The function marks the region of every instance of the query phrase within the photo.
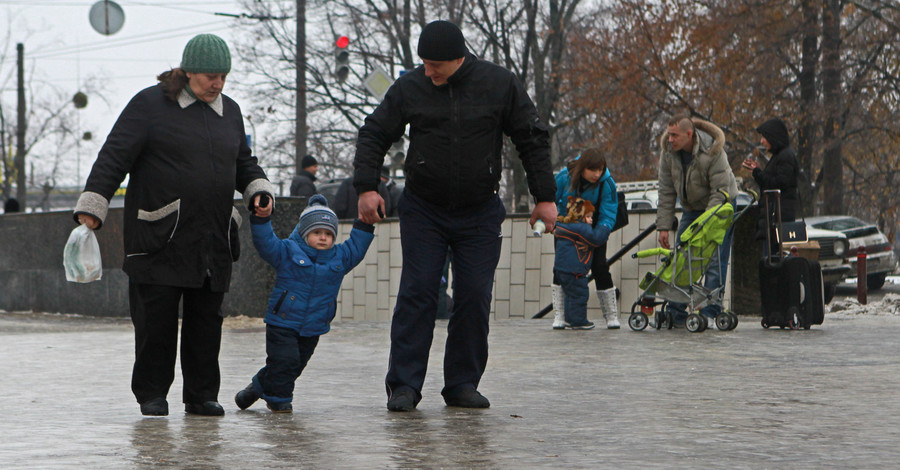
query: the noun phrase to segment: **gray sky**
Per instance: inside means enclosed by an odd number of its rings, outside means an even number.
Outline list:
[[[155,83],[155,75],[179,64],[183,47],[189,39],[198,33],[215,33],[233,45],[231,26],[236,20],[222,16],[215,16],[214,12],[241,13],[241,9],[235,0],[146,0],[142,1],[114,0],[124,9],[125,21],[121,30],[108,37],[93,30],[88,19],[90,8],[97,0],[0,0],[0,32],[9,28],[9,45],[0,75],[5,78],[15,65],[15,43],[24,42],[26,69],[35,68],[34,78],[47,80],[56,87],[76,93],[89,77],[102,77],[104,98],[89,96],[89,105],[80,113],[81,129],[93,132],[94,142],[85,145],[79,156],[80,185],[86,178],[98,150],[119,114],[132,96],[140,90]],[[3,91],[3,101],[8,106],[15,106],[15,81]],[[226,83],[225,93],[241,102],[240,98]]]

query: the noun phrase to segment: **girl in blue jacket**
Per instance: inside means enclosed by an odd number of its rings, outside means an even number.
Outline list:
[[[311,197],[294,230],[287,239],[280,239],[275,235],[269,218],[250,217],[253,243],[262,258],[277,270],[275,285],[270,295],[265,317],[267,364],[252,378],[252,382],[234,397],[239,409],[246,409],[260,398],[264,399],[271,410],[277,413],[292,413],[292,400],[294,385],[313,353],[321,335],[328,332],[336,311],[336,301],[343,277],[362,261],[374,237],[374,226],[356,219],[348,241],[335,245],[338,218],[328,206],[325,196],[318,194]]]
[[[606,244],[610,233],[615,224],[618,203],[616,185],[608,170],[605,157],[599,149],[592,148],[585,151],[556,175],[557,190],[556,201],[560,218],[566,215],[568,196],[574,196],[593,202],[595,209],[591,223],[557,223],[554,233],[556,238],[552,300],[555,312],[553,329],[591,329],[595,325],[587,319],[587,303],[589,298],[588,269],[593,275],[601,307],[609,329],[619,329],[615,291],[606,258]]]

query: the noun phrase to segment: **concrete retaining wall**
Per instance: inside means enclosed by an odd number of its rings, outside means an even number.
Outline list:
[[[121,271],[123,252],[121,237],[123,209],[111,209],[106,224],[97,234],[103,256],[104,272],[101,280],[90,284],[67,283],[62,265],[63,249],[70,231],[75,227],[70,211],[30,214],[0,215],[0,310],[68,313],[97,316],[128,316],[127,276]],[[510,215],[503,225],[503,248],[494,283],[492,313],[493,319],[529,318],[550,302],[550,287],[554,254],[552,236],[530,238],[527,215]],[[398,222],[394,218],[376,225],[376,237],[364,261],[345,278],[339,297],[337,318],[343,320],[389,320],[396,300],[402,262]],[[268,293],[274,283],[274,271],[259,258],[250,240],[247,209],[236,202],[246,220],[241,229],[241,258],[235,265],[230,291],[223,306],[225,315],[262,316]],[[639,294],[638,281],[645,273],[657,269],[658,258],[631,260],[630,253],[611,268],[614,283],[622,290],[620,309],[627,313]],[[303,198],[278,198],[273,223],[278,237],[288,236],[306,202]],[[610,235],[608,257],[656,220],[654,210],[630,214],[630,225]],[[593,293],[589,303],[589,318],[602,318],[596,297]],[[656,247],[656,234],[651,234],[634,250]],[[338,240],[346,239],[352,223],[340,223]],[[726,297],[726,305],[730,305],[730,293]]]

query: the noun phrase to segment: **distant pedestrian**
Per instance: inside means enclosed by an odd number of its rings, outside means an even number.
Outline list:
[[[739,191],[725,151],[725,134],[719,127],[709,122],[680,114],[671,117],[667,123],[667,129],[660,138],[659,169],[659,194],[657,214],[658,243],[663,248],[672,249],[681,233],[707,210],[734,199]],[[725,284],[733,234],[733,226],[727,230],[724,239],[707,267],[704,278],[704,287],[711,291]],[[669,302],[666,307],[676,325],[681,326],[688,315],[685,304]],[[700,313],[711,319],[716,317],[722,310],[720,298],[702,308]],[[682,216],[674,239],[670,242],[670,232],[675,220],[676,200],[681,202]]]
[[[4,204],[4,213],[9,214],[19,212],[20,206],[17,199],[12,197],[7,199],[7,200]]]
[[[311,155],[306,155],[301,160],[301,171],[293,178],[290,189],[290,195],[296,197],[304,197],[308,199],[318,192],[315,184],[318,167],[318,161]]]
[[[187,413],[201,415],[224,415],[217,398],[220,385],[219,353],[223,320],[221,306],[231,280],[232,264],[239,256],[238,229],[242,221],[233,199],[235,190],[241,192],[251,212],[265,218],[272,213],[274,189],[247,144],[242,111],[235,101],[221,93],[231,66],[231,54],[225,41],[213,34],[199,34],[186,44],[180,66],[158,75],[159,84],[140,91],[125,107],[100,151],[73,214],[78,222],[99,230],[106,219],[110,200],[125,177],[129,176],[124,209],[124,270],[129,278],[130,313],[135,333],[135,362],[132,377],[132,390],[144,415],[168,415],[167,393],[172,385],[179,341],[184,390],[182,398]],[[182,318],[179,338],[179,310]]]
[[[335,196],[335,200],[332,206],[339,219],[354,219],[358,217],[358,196],[353,185],[353,176],[351,175],[342,181]],[[385,217],[391,216],[395,214],[395,209],[391,195],[391,191],[388,185],[391,181],[389,171],[387,167],[383,167],[381,171],[381,180],[378,186],[378,192],[385,201]]]
[[[297,225],[288,238],[280,239],[276,236],[268,217],[250,216],[254,245],[262,258],[276,269],[277,275],[265,314],[267,363],[252,379],[251,383],[234,397],[239,408],[246,409],[262,397],[272,411],[278,413],[291,413],[294,385],[313,354],[320,336],[330,331],[330,324],[336,313],[337,298],[343,277],[362,261],[374,237],[374,226],[356,219],[348,241],[336,245],[337,215],[328,208],[324,195],[314,195],[300,217]]]
[[[764,122],[756,129],[760,136],[760,144],[772,155],[763,169],[755,158],[748,158],[742,163],[743,167],[752,170],[752,176],[759,187],[761,191],[780,189],[781,222],[791,222],[796,220],[796,215],[800,207],[798,185],[800,169],[800,164],[795,152],[790,146],[790,136],[786,125],[782,120],[775,118]],[[774,229],[766,226],[766,214],[763,208],[760,214],[758,238],[765,240],[765,231]],[[763,244],[767,255],[773,248],[777,251],[776,237],[771,237],[776,247],[765,247],[765,241]],[[770,215],[774,221],[774,206]]]

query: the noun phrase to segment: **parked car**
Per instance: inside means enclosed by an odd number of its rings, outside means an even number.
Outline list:
[[[834,296],[837,284],[841,283],[851,272],[851,267],[846,257],[850,250],[847,236],[841,232],[823,229],[809,226],[810,218],[806,218],[808,240],[817,242],[819,246],[818,261],[822,270],[824,300],[826,304],[830,303]],[[786,250],[790,246],[785,246]]]
[[[867,275],[866,277],[867,287],[872,290],[878,290],[884,285],[886,276],[897,269],[897,261],[892,245],[884,234],[874,225],[851,216],[841,215],[828,215],[805,218],[807,225],[811,227],[841,232],[846,235],[850,247],[844,255],[850,268],[849,277],[857,277],[857,255],[859,247],[865,246]]]
[[[625,194],[625,199],[628,210],[656,209],[658,201],[658,189],[642,189],[634,191],[627,191]],[[735,199],[735,209],[740,210],[753,201],[752,197],[749,193],[743,192],[739,192]],[[680,201],[676,200],[676,209],[681,207]]]

